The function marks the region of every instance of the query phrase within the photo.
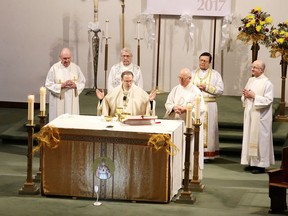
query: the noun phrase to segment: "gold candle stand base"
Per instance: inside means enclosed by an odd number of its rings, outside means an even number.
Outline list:
[[[32,177],[32,153],[33,141],[33,137],[35,125],[33,124],[26,124],[28,135],[28,139],[27,158],[27,176],[26,181],[23,186],[23,187],[18,190],[19,194],[24,195],[29,195],[33,194],[34,195],[39,194],[39,189],[34,183]]]
[[[189,184],[189,189],[194,192],[202,192],[204,191],[204,187],[205,187],[201,182],[200,180],[192,180]]]
[[[42,166],[42,149],[40,146],[39,162],[39,168],[35,176],[34,177],[33,181],[38,183],[41,182]],[[46,123],[46,119],[47,115],[45,115],[45,111],[40,111],[40,115],[38,115],[38,117],[40,120],[40,131],[41,129]]]
[[[191,137],[193,133],[193,129],[191,128],[186,128],[186,132],[184,133],[185,137],[185,146],[186,144],[185,153],[185,161],[184,165],[185,169],[184,170],[184,182],[183,189],[180,194],[178,198],[174,201],[177,203],[189,204],[193,204],[196,200],[191,191],[190,189],[189,191],[189,177],[190,161],[190,157],[191,141]]]
[[[279,122],[288,122],[288,115],[277,115],[275,118],[276,121]]]

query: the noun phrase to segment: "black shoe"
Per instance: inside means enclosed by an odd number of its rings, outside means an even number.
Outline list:
[[[204,163],[208,164],[209,163],[213,163],[214,160],[212,159],[204,159]]]
[[[265,173],[265,168],[261,167],[254,167],[254,169],[250,172],[253,174],[260,174]]]
[[[251,166],[249,165],[245,167],[244,166],[244,171],[251,172],[254,168],[255,170],[255,166]]]

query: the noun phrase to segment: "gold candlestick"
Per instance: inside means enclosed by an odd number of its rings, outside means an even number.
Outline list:
[[[42,165],[42,160],[43,152],[42,147],[40,147],[39,163],[39,168],[35,176],[34,177],[33,181],[36,182],[41,182]],[[46,119],[47,115],[45,115],[45,112],[41,112],[40,110],[40,115],[38,115],[38,116],[40,120],[40,131],[41,129],[46,123]]]
[[[194,155],[193,172],[193,176],[192,180],[189,185],[189,188],[193,191],[198,191],[202,192],[204,190],[204,186],[199,179],[199,135],[201,123],[199,118],[198,117],[194,123],[193,122],[194,130],[194,152],[193,157]]]
[[[185,137],[185,146],[186,146],[185,150],[185,154],[184,173],[184,183],[182,191],[180,194],[179,199],[178,197],[175,201],[176,203],[193,204],[196,200],[197,199],[193,196],[191,191],[189,187],[189,177],[190,161],[190,157],[191,141],[191,137],[193,133],[193,132],[192,128],[186,128],[186,133],[184,133]]]
[[[39,189],[34,183],[32,177],[32,155],[33,137],[35,125],[33,124],[27,124],[26,126],[27,128],[28,135],[28,139],[27,158],[27,176],[26,181],[22,187],[22,188],[19,189],[19,194],[24,195],[34,195],[39,194]]]

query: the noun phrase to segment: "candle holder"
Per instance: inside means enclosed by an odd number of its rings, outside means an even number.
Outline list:
[[[193,124],[194,128],[194,156],[193,171],[193,175],[192,180],[189,185],[189,189],[192,191],[196,191],[201,192],[203,191],[205,186],[201,183],[201,180],[199,180],[199,135],[201,123],[199,118],[197,118]]]
[[[105,36],[104,35],[105,43],[105,49],[104,64],[105,80],[105,88],[106,90],[107,78],[108,62],[108,40],[112,38],[111,37]]]
[[[186,128],[186,132],[184,133],[185,137],[185,146],[186,146],[185,150],[185,154],[184,173],[184,184],[181,192],[179,198],[178,197],[175,201],[176,203],[193,204],[196,200],[196,199],[193,195],[189,187],[189,177],[190,161],[190,157],[191,141],[191,137],[193,133],[193,129],[191,128]]]
[[[33,181],[32,176],[32,155],[33,137],[35,125],[33,124],[29,124],[29,121],[27,125],[26,124],[28,135],[28,139],[27,158],[27,176],[26,181],[22,187],[22,188],[19,189],[19,194],[24,195],[35,195],[39,194],[39,189],[35,184]]]
[[[42,165],[42,161],[43,151],[41,145],[40,147],[39,164],[39,168],[35,176],[34,177],[33,181],[36,182],[41,182]],[[45,111],[40,111],[40,115],[38,115],[38,117],[40,120],[40,131],[41,129],[46,123],[46,119],[47,115],[45,115]]]
[[[138,38],[138,37],[133,39],[137,40],[137,65],[140,66],[140,41],[144,39],[142,38]]]

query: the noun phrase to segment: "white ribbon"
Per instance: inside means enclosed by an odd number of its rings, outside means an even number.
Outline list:
[[[230,39],[230,28],[232,23],[233,17],[233,15],[231,14],[227,15],[223,18],[222,30],[221,34],[222,36],[221,41],[221,45],[220,46],[222,51],[226,46],[229,47],[229,44],[231,40]]]
[[[194,39],[195,31],[195,26],[192,21],[193,21],[192,15],[186,14],[182,14],[180,17],[180,22],[181,22],[187,25],[190,37],[193,43]]]
[[[89,21],[88,26],[89,31],[93,31],[94,32],[98,31],[99,27],[99,22],[90,22]]]
[[[155,34],[156,25],[156,21],[155,23],[154,15],[152,14],[142,14],[140,18],[142,24],[143,22],[146,26],[147,31],[148,35],[148,46],[152,46],[153,42],[154,44],[156,33]]]

